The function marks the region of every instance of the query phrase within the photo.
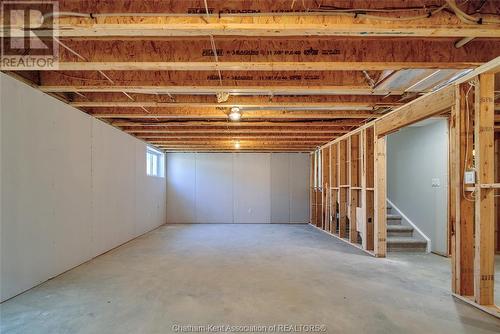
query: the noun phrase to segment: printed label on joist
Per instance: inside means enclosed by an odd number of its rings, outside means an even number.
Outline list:
[[[479,132],[481,133],[494,132],[494,127],[492,126],[479,126]]]
[[[316,81],[324,79],[319,75],[295,75],[297,74],[291,75],[260,75],[256,76],[248,75],[227,75],[221,74],[220,79],[218,74],[212,74],[207,76],[207,80],[213,80],[218,81],[219,79],[223,80],[248,81],[300,81],[304,80],[309,81]]]
[[[215,50],[218,57],[229,56],[291,56],[295,55],[296,56],[301,55],[314,57],[315,56],[322,56],[341,55],[341,49],[323,49],[321,50],[310,47],[304,50],[296,49],[292,50],[288,49],[273,50],[253,49],[226,49],[226,50],[219,48]],[[202,49],[202,56],[207,57],[212,57],[216,54],[213,49]]]
[[[494,99],[490,97],[480,97],[480,103],[493,103],[494,101]]]
[[[300,9],[296,9],[292,8],[288,9],[274,9],[270,8],[262,9],[249,8],[247,9],[225,8],[218,9],[211,7],[189,7],[186,11],[187,14],[197,14],[201,15],[206,14],[214,14],[218,15],[231,14],[254,14],[266,12],[267,13],[282,13],[280,14],[289,13],[305,13],[310,12],[304,8]]]

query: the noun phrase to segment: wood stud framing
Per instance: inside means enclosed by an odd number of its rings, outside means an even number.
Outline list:
[[[495,183],[494,145],[494,74],[490,73],[479,74],[479,84],[476,88],[477,94],[477,105],[475,109],[474,140],[477,180],[475,194],[475,233],[474,294],[476,303],[483,305],[494,305],[494,224],[494,195],[495,189],[481,187],[482,184],[491,184]]]
[[[452,138],[453,142],[450,143],[451,153],[450,155],[452,163],[450,172],[452,185],[452,189],[454,196],[450,198],[450,211],[454,210],[456,213],[450,217],[455,224],[452,228],[452,246],[453,272],[452,283],[455,293],[467,296],[473,295],[474,228],[474,204],[471,193],[467,191],[463,179],[465,171],[472,168],[473,158],[473,124],[474,116],[472,112],[474,104],[474,91],[468,83],[460,84],[456,89],[456,102],[451,111],[452,127]]]
[[[494,305],[494,265],[495,243],[495,210],[494,195],[498,185],[495,174],[499,167],[495,160],[494,101],[494,72],[486,71],[470,78],[457,86],[455,90],[455,104],[451,107],[450,126],[450,223],[452,227],[451,243],[452,265],[452,289],[455,295],[465,301],[470,303],[495,316],[500,317],[500,309]],[[464,184],[463,175],[466,170],[474,170],[476,175],[476,184]]]
[[[328,193],[322,196],[322,203],[326,207],[323,212],[323,222],[320,224],[316,222],[312,224],[341,239],[367,251],[372,254],[381,257],[385,256],[385,236],[376,243],[374,239],[374,221],[382,221],[375,219],[374,191],[375,177],[375,161],[374,146],[376,142],[373,127],[368,127],[361,132],[346,135],[319,150],[323,158],[322,170],[323,176],[322,189]],[[385,157],[381,157],[379,165],[385,164]],[[385,225],[385,215],[382,219]],[[316,202],[315,207],[321,205]],[[382,234],[384,229],[379,229]],[[375,243],[378,248],[374,249]]]
[[[433,93],[425,95],[390,113],[342,136],[323,146],[321,150],[329,148],[332,153],[330,180],[334,203],[337,199],[338,206],[331,205],[332,234],[336,235],[338,223],[339,237],[378,257],[386,256],[387,227],[386,222],[386,158],[386,136],[402,127],[436,115],[449,115],[449,223],[452,270],[451,285],[453,293],[456,297],[500,318],[500,308],[494,305],[494,276],[495,226],[498,222],[499,209],[495,205],[495,192],[500,189],[498,144],[500,137],[495,131],[495,75],[500,69],[500,57],[479,68],[456,83]],[[359,200],[351,195],[360,188],[359,201],[356,205],[365,225],[361,224],[361,246],[346,229],[346,214],[352,220],[353,210],[347,207]],[[475,169],[476,184],[464,184],[464,172]],[[358,141],[360,162],[359,167],[355,166],[353,157],[358,156]],[[357,168],[360,168],[360,187],[356,187]],[[343,189],[349,191],[350,195],[342,195]]]

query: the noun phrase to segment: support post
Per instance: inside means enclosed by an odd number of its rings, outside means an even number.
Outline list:
[[[466,170],[473,169],[473,148],[474,100],[475,92],[469,83],[463,83],[455,88],[455,103],[451,111],[450,128],[450,218],[452,228],[451,232],[452,278],[452,289],[454,293],[463,296],[473,296],[474,290],[474,201],[471,193],[464,183],[464,175]]]
[[[375,180],[374,188],[375,192],[374,197],[375,206],[374,239],[374,252],[376,257],[386,257],[386,251],[387,227],[386,218],[387,214],[386,197],[386,139],[385,137],[378,138],[378,134],[374,136],[375,140],[374,146],[375,152],[375,164],[374,168]]]
[[[494,304],[494,194],[495,190],[491,188],[487,189],[480,186],[482,184],[490,184],[495,182],[494,157],[494,74],[490,73],[486,73],[479,76],[479,87],[475,88],[480,91],[476,96],[476,100],[479,104],[475,111],[475,125],[474,129],[475,139],[475,155],[477,175],[476,183],[475,206],[475,257],[474,270],[475,301],[481,305],[490,305]]]

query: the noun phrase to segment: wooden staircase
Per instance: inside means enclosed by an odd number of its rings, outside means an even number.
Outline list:
[[[414,229],[412,226],[402,225],[402,216],[392,213],[392,208],[388,203],[387,210],[387,250],[394,252],[425,252],[427,247],[427,241],[414,236]]]

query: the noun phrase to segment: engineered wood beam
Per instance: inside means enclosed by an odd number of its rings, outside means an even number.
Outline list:
[[[24,63],[25,67],[17,63],[10,65],[2,65],[2,70],[19,71],[52,71],[55,69],[59,71],[355,71],[359,70],[372,71],[395,70],[412,69],[468,69],[480,66],[483,63],[465,62],[459,63],[437,62],[322,62],[248,62],[159,62],[161,61],[149,62],[126,61],[120,62],[90,62],[77,61],[73,62],[58,62],[55,68]]]
[[[230,147],[234,147],[234,141],[219,142],[213,141],[201,142],[189,142],[187,143],[171,141],[167,142],[163,141],[151,141],[150,143],[154,145],[165,145],[171,147],[206,147],[215,146]],[[270,149],[274,147],[298,148],[305,149],[313,149],[319,145],[315,143],[305,143],[301,144],[284,142],[282,143],[276,143],[272,146],[270,142],[262,142],[250,143],[246,144],[240,140],[240,147],[244,146],[249,147],[264,147]]]
[[[132,60],[139,62],[179,62],[179,64],[202,63],[200,66],[214,61],[215,54],[223,67],[228,64],[298,62],[307,64],[313,62],[360,63],[360,70],[362,65],[377,64],[386,66],[407,64],[411,67],[421,63],[424,69],[431,65],[437,68],[473,68],[494,58],[500,54],[500,45],[484,39],[476,39],[464,48],[454,48],[455,39],[389,38],[378,38],[314,37],[310,36],[306,39],[301,37],[241,38],[214,36],[215,52],[212,47],[211,40],[205,37],[201,38],[192,37],[186,38],[123,40],[87,40],[63,39],[64,44],[70,49],[76,52],[89,62],[128,62]],[[60,62],[69,62],[77,60],[72,52],[64,48],[59,49]]]
[[[213,129],[198,128],[196,129],[191,129],[187,130],[183,129],[158,129],[154,130],[142,129],[121,129],[124,131],[131,134],[150,135],[170,134],[173,136],[177,136],[181,135],[190,136],[198,133],[220,135],[227,135],[244,134],[249,135],[254,134],[258,136],[269,134],[288,136],[302,135],[321,136],[333,136],[343,134],[348,132],[348,130],[342,131],[329,130],[289,129],[267,129],[263,128],[259,129],[239,129],[235,130]]]
[[[79,101],[68,103],[72,106],[77,107],[84,107],[97,108],[104,107],[108,108],[113,107],[143,107],[180,108],[184,107],[195,108],[228,108],[237,107],[241,109],[253,109],[265,110],[279,108],[325,109],[332,110],[370,110],[377,108],[400,106],[402,103],[374,103],[352,102],[338,102],[334,103],[322,102],[272,102],[256,104],[234,103],[218,103],[174,102],[136,101],[108,102],[110,101]]]
[[[159,86],[161,85],[121,86],[119,85],[111,86],[107,85],[89,85],[85,86],[79,85],[62,85],[58,86],[50,85],[42,85],[38,88],[44,92],[56,93],[67,92],[78,92],[82,93],[89,92],[105,92],[159,94],[210,94],[214,95],[218,93],[240,94],[263,95],[379,95],[383,96],[390,95],[401,95],[405,92],[396,90],[377,90],[370,87],[354,86],[250,86],[242,86],[238,87],[232,86]]]
[[[476,100],[478,104],[475,111],[474,139],[475,157],[477,172],[477,178],[475,200],[475,232],[474,295],[476,303],[480,305],[494,305],[494,259],[495,251],[494,242],[495,222],[494,218],[495,188],[482,188],[481,184],[495,183],[494,131],[494,90],[495,78],[493,73],[486,73],[479,76],[479,87],[476,87]]]
[[[440,12],[425,19],[406,21],[387,21],[362,18],[364,15],[334,15],[303,13],[298,15],[288,14],[255,14],[258,16],[244,16],[218,17],[217,15],[177,16],[166,17],[162,16],[134,17],[125,16],[101,17],[96,16],[87,18],[77,17],[61,17],[57,19],[58,26],[55,32],[60,37],[84,37],[88,38],[109,37],[127,37],[136,36],[147,37],[170,36],[213,36],[218,35],[233,36],[357,36],[366,38],[383,36],[396,37],[500,37],[500,30],[496,24],[470,25],[465,25],[454,15],[444,12]],[[13,21],[10,36],[24,37],[24,21]],[[46,29],[42,26],[37,33],[40,36],[52,36],[54,31]],[[39,26],[38,21],[31,26]],[[0,36],[5,37],[2,31]]]
[[[242,118],[245,119],[306,119],[340,119],[347,118],[356,119],[379,118],[381,114],[367,112],[349,111],[338,111],[311,111],[307,112],[297,111],[258,111],[243,113]],[[221,111],[217,112],[207,112],[205,113],[200,111],[196,112],[191,111],[169,112],[134,112],[105,112],[93,110],[89,112],[92,116],[103,119],[111,118],[146,119],[228,119],[227,114]]]
[[[235,141],[226,141],[226,143],[214,142],[189,142],[187,143],[171,141],[166,142],[164,141],[151,141],[149,144],[156,146],[160,145],[171,147],[176,147],[183,148],[181,147],[196,148],[221,147],[235,148]],[[240,147],[253,148],[264,148],[268,149],[279,148],[298,149],[312,151],[320,145],[319,143],[306,143],[300,144],[285,142],[279,142],[274,145],[270,145],[270,143],[259,143],[245,144],[240,141]]]
[[[111,124],[115,126],[119,126],[123,127],[127,126],[132,127],[146,127],[191,128],[201,127],[206,128],[215,128],[219,127],[228,128],[269,127],[280,127],[281,129],[294,128],[312,129],[319,128],[333,128],[359,126],[363,122],[358,120],[334,120],[332,121],[300,121],[296,122],[276,121],[273,122],[269,121],[254,122],[244,121],[237,122],[223,121],[180,121],[158,122],[150,122],[114,121]]]
[[[360,71],[220,71],[220,77],[218,71],[167,71],[155,70],[151,71],[135,70],[128,71],[39,71],[41,85],[46,86],[87,86],[148,87],[177,87],[177,91],[184,92],[186,88],[195,87],[201,89],[205,87],[209,90],[218,88],[217,93],[225,88],[232,89],[269,87],[309,87],[324,86],[342,88],[372,88]],[[141,93],[157,94],[157,90],[149,91],[142,90]],[[376,78],[378,71],[367,71]],[[174,88],[174,92],[166,92],[165,97],[171,97],[167,94],[176,95]],[[102,73],[112,80],[111,83]],[[101,89],[101,93],[106,91]],[[135,92],[126,92],[130,94]],[[21,71],[17,73],[25,73]]]
[[[159,148],[165,152],[197,152],[204,153],[217,152],[221,153],[226,152],[230,152],[234,153],[241,152],[267,152],[271,153],[276,152],[287,153],[285,152],[302,153],[309,153],[312,151],[308,149],[281,148],[275,148],[271,149],[261,148],[242,148],[238,149],[232,148],[219,148],[215,147],[209,148],[177,148],[165,146],[159,146]]]
[[[288,139],[307,139],[324,140],[328,138],[332,138],[340,135],[333,132],[326,133],[283,133],[278,131],[276,132],[252,133],[239,132],[219,133],[207,133],[202,130],[195,133],[173,133],[169,132],[165,133],[136,133],[136,137],[145,138],[185,138],[232,138],[237,137],[260,138],[273,138],[285,140]],[[127,132],[128,133],[134,133],[132,132]]]
[[[307,139],[301,138],[282,138],[278,139],[266,137],[259,138],[255,137],[211,137],[183,138],[179,138],[171,137],[173,138],[151,137],[137,137],[152,143],[160,143],[158,142],[171,143],[176,142],[181,144],[185,142],[190,144],[194,143],[209,142],[226,142],[238,140],[241,142],[258,143],[262,141],[266,141],[268,142],[272,141],[278,144],[294,144],[313,145],[317,146],[328,141],[330,139],[312,138]]]
[[[152,136],[146,135],[148,136],[136,136],[137,138],[142,139],[148,141],[179,141],[183,140],[187,142],[205,140],[205,141],[212,140],[216,141],[225,140],[237,140],[235,139],[244,140],[272,140],[278,142],[304,142],[325,143],[337,136],[319,137],[294,137],[290,136],[286,137],[270,136],[251,136],[239,135],[217,136],[201,136],[203,135],[195,136]]]
[[[288,95],[284,96],[278,95],[228,95],[226,100],[219,101],[216,95],[192,95],[142,94],[128,93],[132,100],[121,92],[85,92],[84,96],[70,93],[72,98],[71,102],[105,102],[109,103],[114,102],[122,103],[123,102],[172,103],[208,106],[215,106],[219,105],[226,106],[257,106],[270,104],[294,106],[294,104],[303,105],[348,103],[385,107],[403,106],[406,102],[400,101],[400,97],[395,95],[385,96],[331,95]]]

